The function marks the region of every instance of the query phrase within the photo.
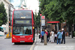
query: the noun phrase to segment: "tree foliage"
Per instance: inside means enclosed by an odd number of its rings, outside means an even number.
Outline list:
[[[75,23],[75,6],[74,7],[75,3],[74,2],[75,2],[75,0],[51,0],[48,2],[48,4],[45,4],[45,3],[41,2],[41,4],[40,5],[41,7],[40,6],[43,15],[44,14],[46,17],[47,18],[53,21],[60,21],[60,22],[64,22],[66,20],[68,24],[72,25],[73,23]],[[43,0],[44,2],[45,0]],[[41,0],[42,1],[42,0]],[[47,2],[46,2],[47,3]],[[42,6],[41,5],[42,5]],[[43,9],[42,9],[43,8]]]
[[[35,23],[35,27],[40,27],[40,14],[39,12],[37,16],[37,14],[36,11],[34,17]]]
[[[51,0],[39,0],[40,2],[40,6],[39,4],[40,9],[40,13],[43,13],[41,14],[46,16],[49,14],[46,14],[45,9],[46,11],[45,5],[49,4]],[[47,17],[45,18],[49,19]]]
[[[6,24],[7,20],[7,16],[5,8],[3,3],[1,3],[0,6],[0,27],[2,24]]]

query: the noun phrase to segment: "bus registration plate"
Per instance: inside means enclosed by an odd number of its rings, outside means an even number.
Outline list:
[[[22,42],[26,42],[24,41],[19,41]]]

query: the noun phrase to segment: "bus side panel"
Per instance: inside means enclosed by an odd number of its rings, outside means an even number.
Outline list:
[[[35,32],[34,23],[34,19],[33,10],[32,13],[32,29],[33,39],[33,43],[35,40]]]

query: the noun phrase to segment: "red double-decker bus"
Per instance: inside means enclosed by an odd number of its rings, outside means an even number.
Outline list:
[[[22,41],[22,43],[27,42],[32,42],[33,43],[35,39],[35,35],[34,22],[34,15],[32,10],[14,10],[12,16],[12,43],[19,43],[17,42],[21,43]]]

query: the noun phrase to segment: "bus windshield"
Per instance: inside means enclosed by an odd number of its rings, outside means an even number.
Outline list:
[[[17,26],[19,27],[13,26],[13,34],[16,35],[31,35],[32,33],[32,26],[27,26],[21,27]]]
[[[15,20],[17,18],[32,18],[31,15],[31,11],[29,10],[17,10],[15,11],[14,12],[14,16]]]

